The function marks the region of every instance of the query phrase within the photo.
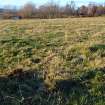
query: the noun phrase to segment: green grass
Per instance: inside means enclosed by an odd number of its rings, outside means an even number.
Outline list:
[[[38,20],[20,20],[16,21],[12,20],[6,20],[0,21],[0,101],[1,105],[105,105],[105,46],[105,17],[97,17],[95,18],[72,18],[68,19]]]

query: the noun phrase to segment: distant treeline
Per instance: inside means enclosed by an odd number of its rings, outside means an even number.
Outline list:
[[[23,6],[19,9],[7,8],[9,7],[4,8],[4,11],[0,12],[0,16],[4,19],[8,19],[13,17],[17,18],[15,17],[20,18],[40,18],[44,19],[53,18],[59,18],[74,17],[87,17],[100,16],[105,14],[105,5],[103,4],[99,4],[101,5],[94,3],[89,3],[87,6],[83,5],[79,7],[77,7],[75,2],[74,1],[70,1],[70,2],[65,5],[66,6],[61,6],[57,3],[52,2],[42,5],[38,7],[34,4],[32,3],[28,3]]]

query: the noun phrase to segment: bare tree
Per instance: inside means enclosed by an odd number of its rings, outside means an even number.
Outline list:
[[[34,4],[32,3],[28,3],[26,4],[19,10],[18,14],[24,18],[29,18],[33,16],[35,12],[35,8],[36,9]]]
[[[69,2],[64,6],[60,6],[59,3],[60,2],[54,2],[54,0],[49,0],[51,1],[47,3],[42,5],[41,6],[36,8],[35,4],[34,4],[30,2],[26,4],[18,10],[17,11],[14,7],[13,9],[13,6],[5,6],[4,9],[0,15],[1,15],[5,18],[7,18],[7,19],[12,17],[13,16],[19,16],[23,18],[56,18],[76,16],[93,16],[91,17],[96,16],[105,15],[105,4],[101,5],[99,5],[95,3],[91,3],[87,6],[83,5],[77,8],[75,2],[72,0]]]
[[[87,15],[90,16],[95,16],[97,10],[97,6],[94,4],[89,4],[88,7]]]
[[[76,2],[72,1],[71,2],[66,4],[64,11],[67,16],[73,16],[75,13],[75,3]]]
[[[79,9],[79,15],[82,16],[87,16],[88,8],[86,6],[82,5]]]

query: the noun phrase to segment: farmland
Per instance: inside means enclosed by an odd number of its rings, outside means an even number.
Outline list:
[[[38,19],[34,20],[28,19],[30,20],[4,20],[0,21],[0,101],[1,105],[105,105],[105,17],[95,17],[93,18],[79,18],[57,19],[45,19],[40,20]]]

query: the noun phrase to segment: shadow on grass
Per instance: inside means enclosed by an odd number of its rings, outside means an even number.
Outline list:
[[[103,44],[98,44],[93,46],[92,46],[88,49],[92,52],[95,52],[99,50],[103,50],[101,49],[105,50],[105,45]]]
[[[15,71],[11,73],[7,76],[4,76],[0,77],[0,103],[2,103],[2,105],[13,105],[11,104],[15,102],[12,101],[16,101],[18,103],[22,103],[20,102],[30,99],[30,101],[32,97],[36,94],[38,90],[42,85],[43,82],[41,81],[43,81],[38,72],[34,70],[35,71],[27,71],[23,72],[22,69],[16,69],[18,70],[13,70]]]
[[[91,93],[90,92],[91,89],[97,89],[92,87],[91,80],[92,80],[97,77],[100,77],[101,73],[103,75],[105,74],[104,70],[105,70],[104,68],[101,68],[101,70],[96,70],[98,71],[93,70],[82,74],[77,78],[65,80],[61,80],[57,81],[56,82],[55,88],[51,90],[47,90],[47,89],[44,85],[44,81],[41,74],[37,71],[33,70],[23,72],[21,69],[17,70],[15,70],[12,74],[11,72],[8,76],[4,76],[0,77],[0,104],[3,105],[75,105],[73,104],[82,105],[90,105],[97,104],[94,102],[100,102],[98,101],[104,102],[104,92],[102,96],[96,96]],[[96,84],[96,86],[100,85],[101,84]],[[104,87],[103,90],[101,91],[104,91]],[[105,84],[101,85],[104,86],[104,85]],[[100,89],[99,91],[101,92]],[[96,94],[98,93],[93,93]],[[96,90],[95,92],[97,92]],[[99,72],[100,71],[102,72]],[[100,73],[97,73],[98,72]]]

